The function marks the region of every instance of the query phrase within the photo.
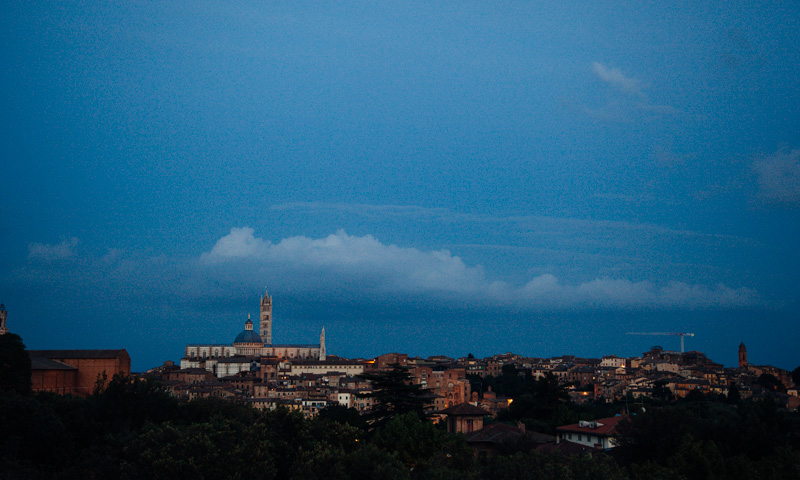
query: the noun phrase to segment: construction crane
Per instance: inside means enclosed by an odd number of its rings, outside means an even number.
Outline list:
[[[659,332],[628,332],[627,335],[637,335],[660,336],[681,336],[681,353],[684,353],[684,337],[688,336],[692,337],[696,335],[693,333],[689,333]]]

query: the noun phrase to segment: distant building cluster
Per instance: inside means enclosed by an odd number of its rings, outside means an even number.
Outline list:
[[[792,385],[790,372],[774,367],[748,364],[745,344],[739,346],[739,368],[726,368],[697,351],[683,352],[669,351],[657,346],[637,357],[626,358],[610,355],[599,358],[581,358],[573,356],[534,358],[507,353],[480,359],[471,356],[457,359],[444,356],[410,357],[406,354],[388,353],[372,359],[348,359],[326,354],[324,328],[318,345],[285,345],[264,343],[265,339],[272,339],[272,299],[265,293],[261,300],[260,333],[255,333],[250,319],[232,344],[205,345],[189,344],[179,365],[168,363],[147,373],[160,377],[177,397],[191,399],[210,396],[242,399],[259,408],[275,408],[279,406],[300,410],[310,417],[327,405],[340,405],[364,412],[371,410],[372,386],[359,375],[389,370],[396,364],[407,369],[414,383],[427,390],[432,397],[431,412],[441,412],[462,404],[469,404],[495,416],[513,401],[492,391],[473,391],[470,380],[500,376],[506,366],[512,366],[515,374],[537,378],[551,373],[566,390],[574,402],[610,402],[627,398],[657,397],[682,398],[693,393],[727,395],[734,386],[741,398],[759,397],[767,393],[758,381],[760,375],[769,374],[787,386]],[[796,388],[786,392],[768,392],[790,408],[797,408],[799,401]],[[568,432],[563,440],[572,441]]]

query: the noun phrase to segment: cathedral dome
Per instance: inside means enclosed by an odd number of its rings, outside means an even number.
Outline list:
[[[263,343],[258,333],[252,330],[245,330],[239,333],[234,341],[234,344],[243,343]]]
[[[234,341],[234,344],[247,343],[255,343],[264,344],[259,334],[253,330],[253,325],[248,315],[248,319],[245,325],[245,330],[238,334]]]

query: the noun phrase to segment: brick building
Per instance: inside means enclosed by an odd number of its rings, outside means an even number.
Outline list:
[[[91,394],[99,379],[110,380],[115,374],[120,373],[130,376],[131,368],[131,360],[126,350],[122,349],[115,350],[27,350],[28,355],[31,359],[31,378],[33,391],[48,391],[62,394],[87,395]]]

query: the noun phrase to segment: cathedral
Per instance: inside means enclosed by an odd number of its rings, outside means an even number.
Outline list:
[[[223,364],[227,365],[238,363],[244,367],[261,357],[273,357],[291,359],[320,360],[324,361],[326,357],[325,336],[324,326],[321,332],[319,344],[272,344],[272,299],[266,291],[260,302],[259,331],[254,331],[254,325],[249,316],[242,332],[237,335],[232,344],[190,344],[186,346],[185,355],[181,362],[181,368],[205,368],[217,374],[224,372],[229,373],[231,368],[220,368]]]

